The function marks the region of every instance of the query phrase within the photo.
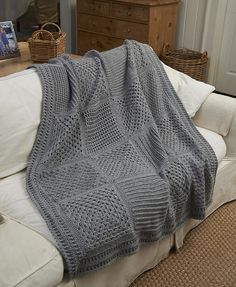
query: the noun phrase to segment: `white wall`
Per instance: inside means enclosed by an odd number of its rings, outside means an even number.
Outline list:
[[[76,51],[76,0],[60,0],[60,12],[61,24],[61,28],[65,33],[66,31],[66,52],[71,53],[75,53]]]
[[[178,18],[177,25],[177,37],[176,35],[177,43],[177,47],[183,47],[191,49],[200,51],[202,44],[202,36],[205,22],[205,18],[207,2],[206,0],[181,0],[179,4]]]
[[[177,47],[183,47],[191,49],[202,52],[207,51],[208,53],[208,75],[207,82],[215,85],[215,73],[216,75],[218,61],[220,41],[221,41],[220,36],[222,23],[219,23],[219,17],[218,15],[223,6],[222,3],[228,0],[180,0],[179,8],[178,19],[176,42]]]

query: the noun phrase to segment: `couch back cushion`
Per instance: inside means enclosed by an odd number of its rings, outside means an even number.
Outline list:
[[[178,71],[162,63],[167,74],[177,94],[185,108],[189,116],[192,118],[206,99],[215,89],[215,87],[211,85],[205,83],[194,79],[185,74]]]
[[[29,157],[35,138],[40,119],[42,96],[42,89],[39,77],[33,68],[24,71],[0,78],[0,158],[0,179],[26,168]],[[167,74],[172,84],[190,117],[194,115],[208,95],[214,90],[214,87],[195,80],[186,75],[175,70],[163,64]]]
[[[33,68],[22,72],[16,73],[9,76],[0,78],[0,159],[0,178],[2,178],[19,171],[25,168],[33,145],[40,119],[42,92],[40,80]]]

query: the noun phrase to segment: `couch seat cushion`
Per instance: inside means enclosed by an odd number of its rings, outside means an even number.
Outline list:
[[[4,215],[4,223],[0,224],[0,286],[9,287],[7,286],[30,287],[34,286],[47,287],[56,286],[62,280],[64,269],[62,258],[59,252],[51,242],[54,242],[52,236],[39,212],[30,199],[25,187],[25,171],[23,171],[0,180],[0,213]]]
[[[58,251],[51,243],[36,232],[27,227],[22,224],[10,219],[6,217],[3,223],[0,224],[0,286],[9,287],[15,286],[22,287],[30,287],[34,286],[47,287],[55,286],[62,280],[63,274],[63,264],[62,259]]]

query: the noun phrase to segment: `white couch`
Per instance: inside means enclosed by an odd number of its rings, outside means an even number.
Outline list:
[[[156,243],[145,245],[134,255],[123,258],[101,270],[74,280],[68,281],[63,274],[64,270],[62,257],[54,245],[54,241],[45,223],[31,201],[25,189],[25,167],[27,163],[22,160],[22,154],[26,150],[30,151],[39,121],[40,110],[34,108],[40,105],[40,83],[33,71],[26,71],[0,80],[1,97],[0,102],[0,122],[4,128],[0,132],[0,164],[4,162],[0,168],[0,287],[12,286],[25,287],[54,287],[70,287],[74,286],[85,287],[126,287],[140,274],[146,270],[153,267],[164,258],[168,256],[170,249],[174,246],[178,248],[182,246],[185,234],[201,222],[194,220],[189,220],[173,234]],[[175,88],[184,97],[186,93],[191,101],[184,102],[184,98],[182,100],[190,115],[202,134],[211,145],[216,153],[219,163],[212,204],[207,208],[207,216],[225,202],[236,199],[236,99],[213,93],[206,85],[208,92],[203,96],[198,95],[202,88],[197,89],[195,95],[189,95],[195,87],[201,85],[182,75],[188,85],[183,89],[181,81],[177,81],[175,72],[167,69],[168,74]],[[4,134],[11,128],[15,127],[15,123],[5,123],[9,107],[16,105],[15,116],[17,117],[17,105],[15,101],[20,92],[24,94],[23,108],[30,103],[25,103],[27,93],[32,108],[29,112],[30,116],[19,115],[18,122],[22,126],[21,133],[11,132],[5,139]],[[23,126],[24,121],[32,122],[27,126]],[[27,137],[23,132],[28,128]],[[8,114],[13,118],[14,114]]]

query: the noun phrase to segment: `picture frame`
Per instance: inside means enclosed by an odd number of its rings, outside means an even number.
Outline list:
[[[11,58],[18,57],[20,56],[20,52],[17,41],[12,21],[3,21],[5,22],[0,22],[0,60],[5,59]]]

